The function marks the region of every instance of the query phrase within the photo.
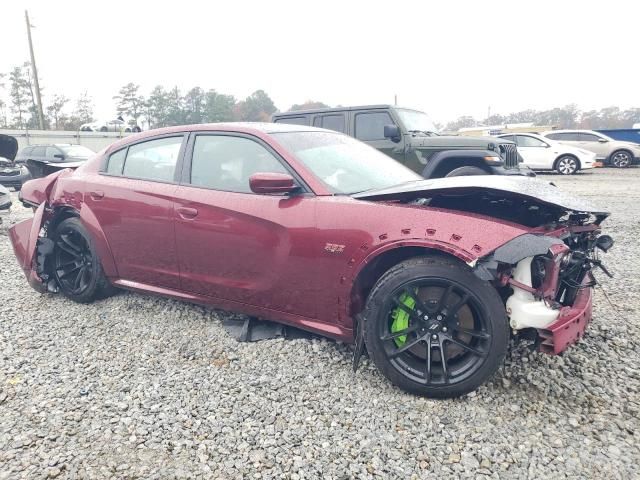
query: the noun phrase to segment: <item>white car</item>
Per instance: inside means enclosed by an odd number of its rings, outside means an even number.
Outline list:
[[[141,128],[137,125],[130,125],[121,117],[112,120],[87,123],[80,126],[80,131],[107,132],[140,132]]]
[[[554,170],[563,175],[569,175],[581,170],[594,168],[596,161],[596,154],[586,150],[563,144],[536,134],[528,133],[514,133],[499,135],[498,137],[515,142],[525,165],[534,170]]]

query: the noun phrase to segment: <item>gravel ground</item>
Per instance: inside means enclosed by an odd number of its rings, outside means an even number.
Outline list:
[[[561,356],[546,356],[519,346],[511,352],[503,369],[487,384],[464,398],[442,402],[406,395],[386,382],[367,359],[355,376],[351,370],[351,347],[323,339],[269,340],[242,345],[227,335],[219,320],[227,313],[127,292],[90,305],[77,305],[59,296],[38,294],[30,289],[16,263],[6,231],[8,224],[30,214],[18,204],[0,229],[0,479],[9,478],[419,478],[446,477],[501,478],[639,478],[640,355],[638,310],[640,306],[640,263],[637,244],[640,233],[640,167],[624,171],[601,169],[572,177],[544,176],[564,188],[592,199],[614,212],[605,225],[618,243],[605,261],[616,277],[612,281],[601,277],[612,306],[599,288],[596,293],[594,321],[584,340]]]

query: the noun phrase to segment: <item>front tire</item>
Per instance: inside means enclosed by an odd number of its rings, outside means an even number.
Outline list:
[[[564,155],[559,158],[556,162],[556,170],[559,174],[566,175],[571,175],[576,173],[579,169],[579,161],[574,157],[570,155]]]
[[[364,316],[365,342],[372,359],[384,376],[401,389],[411,393],[434,398],[452,398],[471,392],[493,375],[502,363],[507,351],[509,331],[505,308],[496,290],[487,282],[481,280],[464,264],[456,260],[440,257],[417,257],[398,264],[385,273],[376,284],[368,297]]]
[[[613,152],[610,158],[610,164],[617,168],[626,168],[630,166],[632,162],[632,158],[630,153],[623,150]]]
[[[109,282],[104,273],[91,236],[78,218],[69,218],[62,221],[55,230],[53,238],[55,246],[53,255],[54,259],[54,276],[63,294],[68,298],[79,303],[89,303],[97,299],[110,295],[115,290]]]
[[[481,168],[473,166],[466,166],[460,167],[455,169],[448,173],[445,177],[470,176],[475,175],[487,175],[487,172]]]

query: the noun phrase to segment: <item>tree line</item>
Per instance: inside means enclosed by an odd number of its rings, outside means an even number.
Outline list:
[[[516,123],[533,123],[537,126],[554,126],[565,129],[605,129],[630,128],[636,123],[640,123],[640,108],[631,108],[623,110],[615,106],[606,107],[599,110],[591,110],[581,111],[574,103],[565,106],[546,110],[538,110],[530,109],[508,114],[494,114],[486,118],[479,120],[471,116],[461,116],[456,120],[448,123],[444,126],[443,131],[455,132],[462,128],[511,124]]]
[[[151,128],[177,125],[231,121],[269,121],[272,114],[278,111],[273,101],[264,90],[257,90],[244,99],[237,99],[232,95],[196,86],[183,93],[177,86],[169,89],[159,84],[146,95],[141,92],[139,85],[130,82],[120,88],[113,97],[115,112],[128,118],[129,122]],[[441,131],[456,132],[461,128],[531,122],[539,126],[555,126],[561,128],[599,129],[608,128],[629,128],[636,123],[640,123],[640,108],[621,109],[613,106],[595,110],[582,111],[574,104],[547,110],[530,109],[508,114],[495,114],[483,119],[477,119],[471,116],[462,116],[446,125],[436,124]],[[7,74],[0,74],[0,128],[38,128],[37,107],[30,62],[16,67]],[[46,95],[46,91],[41,87],[44,106],[46,128],[57,130],[77,130],[81,125],[95,120],[93,101],[86,90],[73,100],[61,94]],[[327,103],[309,100],[301,104],[295,104],[290,107],[290,111],[314,108],[327,108]],[[8,103],[3,100],[8,92]]]

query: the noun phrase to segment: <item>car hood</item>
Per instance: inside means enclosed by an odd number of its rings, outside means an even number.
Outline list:
[[[487,149],[490,145],[513,144],[514,142],[508,140],[495,138],[496,137],[456,136],[434,136],[430,137],[419,135],[410,137],[411,146],[415,147],[428,146],[431,148],[436,147],[448,147],[453,146],[472,149],[477,148]]]
[[[18,149],[18,143],[16,138],[8,135],[0,134],[0,156],[12,161],[15,159]]]
[[[479,192],[490,193],[502,197],[522,198],[559,208],[568,212],[592,214],[605,219],[610,213],[595,206],[589,202],[566,192],[547,182],[528,177],[516,176],[500,176],[482,175],[480,176],[465,176],[426,180],[421,180],[383,189],[371,190],[351,195],[353,198],[364,200],[407,200],[421,195],[428,198],[438,195],[462,195]]]

